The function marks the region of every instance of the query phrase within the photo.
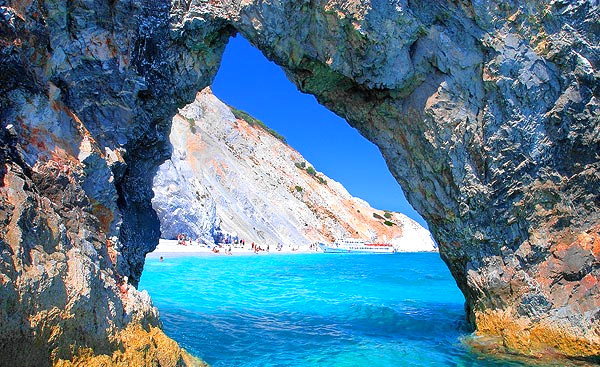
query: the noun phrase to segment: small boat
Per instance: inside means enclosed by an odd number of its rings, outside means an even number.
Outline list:
[[[324,253],[359,253],[382,254],[392,254],[396,252],[393,246],[388,243],[383,243],[369,242],[358,239],[341,239],[330,245],[320,244],[318,245]]]

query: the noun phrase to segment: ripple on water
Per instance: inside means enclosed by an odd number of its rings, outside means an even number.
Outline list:
[[[523,364],[482,358],[469,352],[460,342],[460,338],[469,333],[464,318],[463,299],[448,271],[437,254],[400,254],[392,256],[355,255],[289,255],[250,257],[190,257],[168,258],[161,263],[156,259],[149,259],[139,287],[148,290],[160,312],[167,333],[192,353],[202,357],[214,367],[232,366],[259,367],[290,366],[454,366],[475,367],[526,366]]]

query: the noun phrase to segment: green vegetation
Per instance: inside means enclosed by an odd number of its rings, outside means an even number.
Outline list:
[[[385,225],[390,226],[390,227],[394,225],[394,223],[390,221],[387,220],[383,222]]]
[[[382,216],[376,213],[373,213],[373,217],[377,219],[382,220],[384,219]]]
[[[280,134],[266,125],[265,123],[260,120],[255,118],[246,112],[235,108],[236,107],[229,106],[232,112],[237,119],[241,119],[245,121],[252,126],[258,126],[266,131],[276,138],[283,142],[285,144],[287,144],[285,137]]]
[[[298,192],[302,192],[303,190],[304,189],[300,186],[296,185],[295,188],[296,191]]]
[[[417,38],[425,37],[428,33],[428,32],[427,28],[423,25],[420,25],[417,30],[416,32],[417,36]]]
[[[190,130],[193,134],[196,134],[196,129],[195,120],[191,118],[185,117],[183,118],[188,122]]]
[[[450,19],[452,15],[450,11],[446,10],[441,10],[443,11],[439,11],[434,17],[435,21],[442,24],[446,23],[446,21]]]
[[[315,169],[311,166],[307,167],[306,162],[296,162],[295,165],[298,169],[305,170],[308,174],[312,176],[321,184],[323,184],[327,185],[327,181],[322,177],[317,175],[317,173]]]
[[[304,162],[297,162],[296,161],[295,166],[300,169],[305,169],[306,167],[306,163]]]
[[[392,214],[391,213],[386,211],[384,214],[384,216],[385,218],[390,219],[392,218]]]

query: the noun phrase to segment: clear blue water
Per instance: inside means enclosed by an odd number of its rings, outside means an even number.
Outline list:
[[[166,333],[193,354],[200,357],[215,367],[228,366],[304,366],[368,366],[372,367],[395,366],[525,366],[519,363],[493,360],[470,353],[459,339],[468,334],[463,307],[464,300],[449,272],[436,253],[387,255],[348,255],[326,254],[301,255],[174,257],[161,262],[155,258],[148,258],[139,288],[149,291],[160,312]]]

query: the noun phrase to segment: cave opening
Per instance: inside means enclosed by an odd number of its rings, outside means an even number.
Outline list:
[[[250,113],[284,136],[290,146],[296,149],[319,170],[344,185],[350,193],[368,201],[375,208],[385,209],[403,213],[422,225],[427,226],[426,222],[412,207],[406,199],[399,185],[390,172],[378,148],[344,120],[320,104],[313,95],[302,93],[286,76],[284,71],[277,65],[270,61],[241,34],[231,38],[225,50],[219,70],[211,86],[213,93],[227,104]]]
[[[375,257],[355,258],[313,257],[309,254],[278,257],[223,256],[228,246],[219,247],[220,253],[188,258],[164,253],[163,243],[179,243],[178,234],[218,227],[208,235],[213,241],[231,243],[235,252],[248,255],[255,251],[240,251],[255,241],[264,253],[266,242],[284,240],[267,235],[268,230],[290,232],[284,223],[302,204],[314,211],[307,193],[336,190],[339,182],[348,188],[349,194],[368,200],[363,206],[349,210],[366,216],[383,229],[401,225],[390,212],[406,213],[413,224],[427,225],[405,199],[404,194],[390,172],[378,148],[342,119],[318,103],[314,96],[299,92],[279,66],[271,62],[242,36],[230,39],[212,86],[198,93],[194,102],[181,109],[174,118],[171,133],[172,157],[161,166],[155,179],[153,206],[160,218],[163,235],[156,254],[149,254],[139,288],[148,291],[159,309],[167,334],[179,342],[186,342],[191,351],[214,365],[242,365],[256,362],[283,366],[312,354],[332,360],[336,358],[313,340],[312,329],[322,330],[324,345],[339,352],[361,338],[362,332],[373,335],[363,340],[386,350],[384,359],[375,362],[376,354],[369,348],[361,355],[339,357],[340,364],[358,360],[371,365],[382,365],[396,358],[401,339],[419,348],[420,340],[441,337],[450,342],[469,332],[463,309],[464,299],[449,272],[436,253],[412,253],[393,258]],[[377,277],[380,271],[391,273],[396,269],[404,269],[379,286],[363,284],[364,280]],[[216,246],[194,234],[182,249],[204,244],[213,250]],[[255,207],[266,202],[274,208],[262,216]],[[461,360],[470,361],[472,357],[459,346],[455,350]],[[339,214],[316,210],[318,221],[330,224],[324,216]],[[203,216],[216,218],[207,221],[190,213],[196,209]],[[255,237],[240,229],[249,222]],[[296,204],[286,204],[283,194],[298,200]],[[195,201],[199,203],[183,215],[184,208]],[[322,287],[329,282],[336,285],[334,291]],[[270,252],[279,252],[275,242],[271,242]],[[365,290],[370,286],[377,289],[365,296]],[[248,241],[243,246],[233,242],[241,239]],[[365,231],[358,232],[349,234],[359,238]],[[203,330],[202,339],[196,339],[198,330]],[[273,213],[279,210],[287,214],[280,217]],[[413,316],[417,308],[427,311]],[[264,363],[265,355],[272,360]]]
[[[269,242],[268,247],[293,246],[293,242],[309,243],[331,241],[344,237],[355,237],[385,241],[396,240],[404,226],[419,228],[429,244],[435,246],[426,230],[427,224],[407,201],[401,188],[390,172],[379,149],[341,118],[317,102],[314,96],[300,92],[279,66],[270,61],[240,34],[229,40],[212,86],[198,93],[194,102],[180,110],[173,120],[171,134],[172,158],[163,164],[155,178],[153,207],[159,215],[163,239],[172,240],[182,236],[208,245],[222,241]],[[299,201],[294,208],[282,208],[261,193],[269,191],[272,186],[283,192],[278,197],[280,202]],[[257,130],[252,134],[239,128],[240,120]],[[312,218],[306,218],[296,211],[310,212]],[[278,139],[269,141],[260,131]],[[234,171],[247,170],[243,175]],[[274,166],[270,158],[280,163]],[[330,226],[325,231],[317,227]]]

